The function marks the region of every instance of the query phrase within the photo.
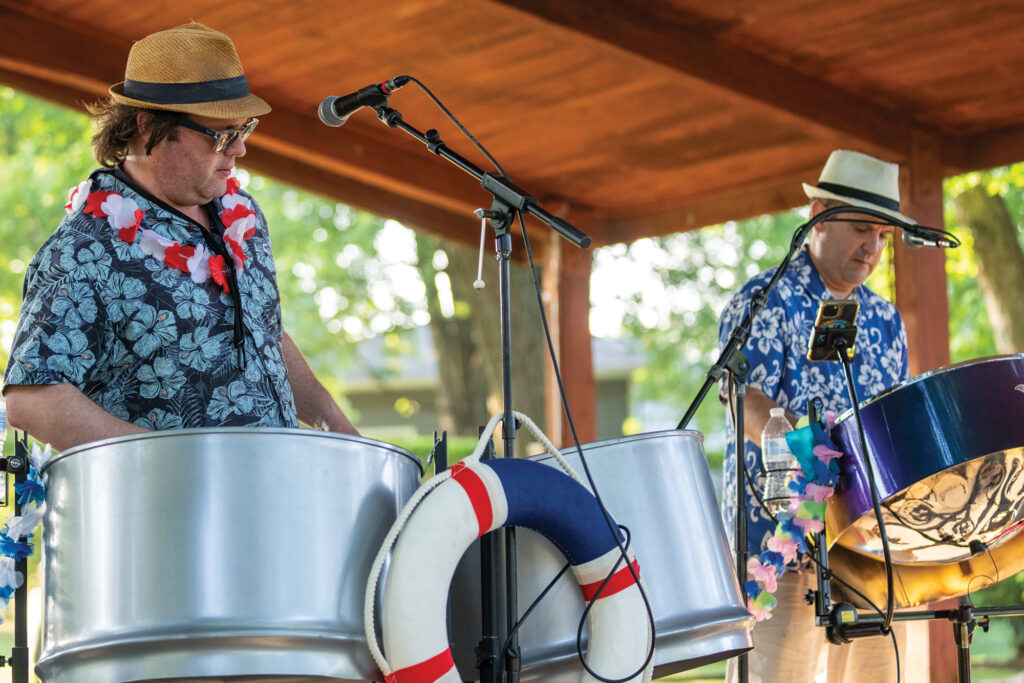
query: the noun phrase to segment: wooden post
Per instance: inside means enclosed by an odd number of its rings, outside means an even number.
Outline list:
[[[949,364],[949,319],[944,250],[935,248],[908,249],[898,237],[895,241],[894,255],[896,302],[907,327],[911,374],[915,375]],[[912,138],[910,158],[901,175],[901,211],[921,224],[940,228],[944,226],[942,184],[944,171],[938,141],[923,135],[915,134]]]
[[[591,252],[569,244],[560,236],[552,232],[549,239],[543,283],[545,302],[554,347],[577,435],[581,443],[593,442],[596,438],[596,389],[593,370],[591,336],[589,332]],[[556,380],[550,363],[545,362],[546,407],[548,436],[559,448],[572,445],[572,434],[564,414]]]
[[[909,249],[897,238],[894,252],[896,303],[906,323],[908,338],[911,375],[915,375],[949,364],[949,319],[944,250],[935,248]],[[942,183],[944,169],[938,142],[924,135],[915,134],[912,138],[909,162],[904,168],[901,180],[901,211],[923,225],[944,228]],[[951,623],[947,621],[930,621],[928,625],[928,645],[931,683],[954,683],[957,679],[957,659]],[[929,605],[929,609],[951,609],[957,606],[956,598]]]

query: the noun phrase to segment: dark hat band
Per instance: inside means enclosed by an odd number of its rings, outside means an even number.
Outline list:
[[[131,80],[126,78],[124,82],[123,92],[126,97],[154,104],[167,105],[190,104],[211,102],[244,98],[251,94],[246,77],[242,75],[237,77],[199,82],[185,83],[156,83]]]
[[[872,203],[890,210],[899,212],[899,201],[878,194],[839,184],[827,182],[819,182],[816,186],[820,189],[836,194]]]

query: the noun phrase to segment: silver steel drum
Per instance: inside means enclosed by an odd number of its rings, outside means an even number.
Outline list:
[[[44,533],[44,633],[37,673],[47,683],[106,683],[173,678],[195,679],[250,675],[261,680],[382,680],[365,643],[362,612],[364,588],[375,553],[402,506],[418,486],[420,466],[416,458],[402,449],[366,439],[310,430],[221,428],[158,432],[91,443],[59,454],[44,470],[48,486]]]
[[[965,362],[920,375],[861,404],[861,414],[894,564],[897,604],[906,607],[977,590],[1024,569],[1024,476],[1024,355],[1009,355]],[[875,601],[885,600],[881,537],[872,509],[868,477],[852,410],[840,418],[831,435],[846,454],[840,459],[841,479],[828,507],[827,524],[832,569]]]
[[[752,617],[744,606],[699,431],[663,431],[584,445],[583,450],[603,501],[618,523],[628,526],[643,578],[647,585],[655,619],[655,678],[734,656],[751,648]],[[582,670],[576,654],[576,632],[584,606],[581,592],[570,571],[565,574],[520,629],[523,682],[578,683]],[[451,591],[451,635],[456,662],[463,679],[476,679],[473,648],[481,638],[479,558],[474,546],[459,565]],[[527,608],[566,563],[561,553],[542,536],[527,529],[516,529],[519,614]],[[563,452],[581,477],[585,477],[575,450]],[[552,457],[545,455],[534,459],[558,467]]]

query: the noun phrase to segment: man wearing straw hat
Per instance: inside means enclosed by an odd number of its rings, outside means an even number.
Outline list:
[[[103,438],[152,430],[216,426],[296,427],[299,420],[318,428],[355,434],[354,427],[317,379],[281,324],[280,302],[266,221],[259,207],[233,176],[236,159],[246,154],[245,141],[271,107],[251,93],[236,48],[227,36],[195,22],[146,36],[131,47],[124,80],[110,88],[110,99],[90,108],[97,128],[92,145],[102,167],[71,192],[65,219],[38,252],[26,272],[23,307],[4,380],[10,423],[59,449]]]
[[[813,217],[829,207],[850,206],[850,213],[841,213],[814,226],[803,251],[798,254],[756,318],[744,353],[751,362],[745,406],[745,461],[750,480],[756,484],[762,474],[760,438],[772,407],[783,407],[791,424],[805,414],[808,400],[821,396],[825,409],[840,413],[851,407],[842,366],[839,362],[809,362],[806,358],[808,342],[821,300],[854,298],[859,302],[854,375],[859,398],[869,398],[909,377],[905,327],[896,308],[863,285],[876,266],[895,227],[877,218],[856,212],[857,207],[874,209],[906,223],[914,222],[899,213],[898,166],[853,151],[837,150],[828,159],[815,186],[804,184]],[[805,557],[797,561],[801,571],[792,569],[778,580],[777,605],[770,620],[758,622],[754,632],[755,649],[750,656],[750,681],[799,683],[814,681],[820,652],[830,681],[895,680],[896,666],[892,642],[887,638],[866,638],[824,651],[824,629],[814,626],[814,610],[802,598],[815,580]],[[724,346],[733,328],[743,319],[754,293],[767,283],[775,269],[753,276],[722,312],[719,329],[720,343]],[[759,556],[776,525],[748,491],[747,498],[749,557]],[[731,534],[735,516],[736,458],[735,437],[730,415],[724,470],[723,508],[727,528]],[[901,646],[901,662],[907,659]]]

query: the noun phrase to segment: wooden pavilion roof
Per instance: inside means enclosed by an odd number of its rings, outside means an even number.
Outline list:
[[[35,0],[29,3],[0,0],[0,82],[74,107],[103,95],[110,84],[121,80],[130,42],[152,32],[196,19],[231,35],[242,57],[252,89],[274,106],[250,141],[245,166],[419,228],[471,242],[478,236],[471,210],[491,202],[475,181],[401,132],[384,127],[369,110],[355,114],[343,128],[326,128],[316,117],[317,104],[327,95],[341,95],[400,74],[413,75],[434,91],[498,159],[513,180],[602,244],[684,230],[804,204],[800,181],[813,181],[831,149],[850,148],[905,162],[914,143],[935,148],[948,174],[1024,160],[1024,3],[1016,0],[858,0],[854,2],[778,0],[379,0],[375,2],[203,1]],[[484,161],[413,84],[391,97],[391,105],[418,129],[437,128],[450,147],[487,169]]]

